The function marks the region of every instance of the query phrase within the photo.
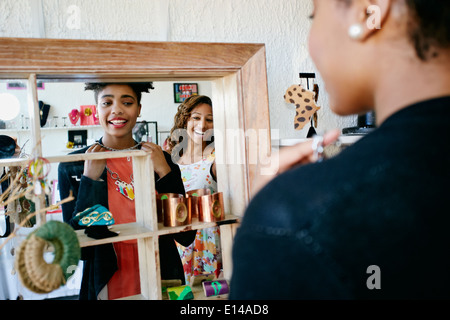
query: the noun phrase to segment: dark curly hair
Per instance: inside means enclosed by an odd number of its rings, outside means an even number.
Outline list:
[[[450,1],[446,0],[404,0],[408,10],[408,32],[410,40],[415,49],[417,56],[424,61],[437,56],[437,52],[435,49],[443,48],[445,49],[450,47]],[[338,0],[349,5],[354,1],[352,0]]]
[[[178,129],[185,129],[188,121],[191,115],[192,110],[196,107],[201,104],[206,104],[212,107],[212,103],[211,99],[207,96],[203,95],[194,95],[184,100],[183,103],[178,106],[177,112],[174,118],[174,125],[170,132],[170,138],[168,141],[168,146],[169,152],[179,143],[182,141],[182,137],[179,137],[179,140],[175,139],[175,135],[172,134]]]
[[[450,1],[446,0],[405,0],[410,14],[410,19],[408,27],[410,38],[415,48],[418,57],[424,61],[437,55],[433,48],[450,48]]]
[[[137,97],[137,103],[140,104],[141,98],[143,92],[149,92],[154,89],[153,84],[153,82],[130,82],[128,83],[85,83],[85,87],[84,90],[90,90],[94,91],[96,105],[98,102],[98,95],[106,86],[115,84],[118,85],[128,85],[135,93]]]

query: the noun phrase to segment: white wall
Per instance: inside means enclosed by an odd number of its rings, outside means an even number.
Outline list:
[[[271,125],[273,129],[280,129],[280,138],[302,138],[306,136],[309,126],[300,131],[293,129],[294,107],[284,102],[283,96],[287,88],[294,83],[299,83],[299,72],[316,72],[307,50],[307,40],[310,23],[308,17],[312,9],[312,0],[142,0],[0,0],[0,37],[35,37],[85,39],[159,41],[234,42],[264,43],[266,47]],[[356,117],[338,117],[330,112],[324,86],[317,72],[321,92],[318,103],[322,108],[318,111],[319,121],[318,133],[337,127],[341,128],[355,125]]]

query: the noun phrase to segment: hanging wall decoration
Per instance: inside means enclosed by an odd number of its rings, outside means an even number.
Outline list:
[[[24,286],[35,293],[48,293],[56,289],[65,284],[68,278],[73,274],[73,269],[77,267],[81,255],[81,251],[76,233],[68,224],[59,221],[53,220],[44,224],[32,233],[21,243],[15,262],[15,268],[18,272],[19,278]],[[53,245],[54,253],[54,259],[52,263],[47,263],[43,258],[44,251],[49,244]]]
[[[174,86],[174,102],[176,103],[180,103],[185,102],[183,101],[191,96],[199,94],[198,89],[198,84],[196,83],[174,83],[173,88]]]
[[[297,130],[301,130],[308,123],[311,118],[320,108],[315,102],[315,93],[311,91],[304,89],[302,85],[294,84],[288,88],[284,96],[285,102],[293,104],[296,106],[296,113],[294,121],[294,128]]]

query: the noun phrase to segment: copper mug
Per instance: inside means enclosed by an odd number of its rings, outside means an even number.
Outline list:
[[[182,194],[172,193],[159,193],[156,195],[157,213],[157,217],[158,223],[162,223],[164,219],[163,211],[163,207],[162,202],[164,199],[173,198],[179,198],[184,196]]]
[[[189,213],[186,203],[187,203],[186,198],[182,196],[183,197],[169,197],[165,199],[162,199],[162,203],[163,221],[164,226],[169,227],[182,226],[187,225],[192,223],[191,215]]]
[[[199,216],[199,221],[204,222],[212,222],[224,220],[225,217],[223,199],[223,192],[218,192],[211,195],[205,195],[200,197]]]
[[[211,193],[210,189],[202,188],[204,189],[197,189],[186,192],[187,201],[188,209],[190,213],[192,218],[198,218],[199,214],[200,201],[200,197],[206,195],[210,195]]]

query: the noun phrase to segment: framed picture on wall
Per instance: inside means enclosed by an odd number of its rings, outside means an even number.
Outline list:
[[[198,95],[198,84],[196,83],[174,83],[174,102],[176,103],[180,103],[184,102],[185,99],[193,95]]]
[[[152,142],[156,144],[158,144],[159,143],[158,138],[158,126],[156,121],[137,121],[132,131],[133,135],[133,137],[137,142],[141,142],[143,141],[148,142]]]
[[[68,133],[68,141],[72,143],[74,148],[81,148],[87,146],[87,130],[69,130]]]

